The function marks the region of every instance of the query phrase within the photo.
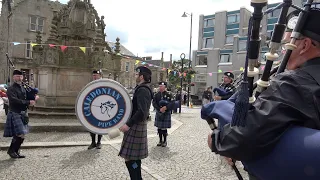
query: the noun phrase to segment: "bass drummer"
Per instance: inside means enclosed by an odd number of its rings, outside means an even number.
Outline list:
[[[221,130],[215,130],[208,135],[208,144],[211,150],[223,156],[242,161],[249,161],[257,159],[266,155],[272,151],[286,130],[292,125],[298,125],[309,128],[320,130],[320,122],[319,118],[320,110],[320,76],[318,72],[320,68],[320,26],[318,25],[320,14],[320,9],[312,8],[309,12],[301,32],[295,43],[296,47],[292,52],[287,65],[287,71],[279,74],[272,79],[269,86],[257,99],[252,105],[246,116],[247,127],[240,127],[227,125],[223,126]],[[288,16],[287,29],[284,36],[283,43],[290,43],[290,36],[297,22],[299,11],[293,11]]]
[[[92,140],[91,144],[88,148],[88,150],[95,148],[100,149],[101,149],[102,145],[101,144],[102,135],[97,135],[91,132],[90,131],[91,140]],[[93,81],[103,78],[101,76],[101,72],[98,70],[94,70],[92,73],[92,77]],[[96,135],[97,137],[97,143],[96,140]]]

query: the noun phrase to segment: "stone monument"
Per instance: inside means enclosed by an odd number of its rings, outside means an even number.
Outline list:
[[[40,32],[37,37],[36,43],[33,47],[33,59],[32,68],[35,81],[34,83],[39,89],[40,98],[36,106],[34,111],[30,111],[30,117],[40,115],[42,119],[44,115],[53,116],[63,116],[62,114],[74,116],[74,109],[75,101],[79,92],[85,85],[91,81],[91,73],[93,69],[101,69],[104,74],[109,74],[109,77],[115,79],[120,72],[121,68],[120,43],[118,37],[115,50],[113,52],[105,40],[104,28],[105,29],[104,17],[99,18],[97,12],[90,2],[90,0],[70,0],[68,4],[59,11],[55,11],[51,25],[50,36],[46,42],[42,42]]]

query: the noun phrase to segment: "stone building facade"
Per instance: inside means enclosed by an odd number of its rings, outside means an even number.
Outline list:
[[[6,52],[13,62],[15,60],[24,61],[28,61],[32,60],[33,56],[31,43],[35,41],[37,34],[38,30],[45,41],[49,36],[50,27],[53,16],[53,11],[58,11],[64,6],[57,1],[39,0],[2,0],[2,6],[0,20],[1,25],[0,28],[0,65],[0,83],[5,83],[7,79],[8,73]],[[10,2],[11,8],[11,13],[9,12],[7,3]],[[17,67],[28,71],[26,66],[22,65],[23,66]],[[7,44],[3,42],[11,42]],[[12,42],[16,42],[15,44]]]

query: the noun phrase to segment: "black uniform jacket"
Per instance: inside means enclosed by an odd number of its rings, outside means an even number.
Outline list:
[[[173,97],[171,93],[167,91],[161,92],[160,91],[154,95],[152,105],[153,103],[153,107],[158,111],[160,111],[160,108],[162,108],[159,103],[161,100],[165,100],[169,102],[170,103],[166,106],[167,108],[166,112],[167,111],[171,111],[174,107],[175,103]]]
[[[320,58],[316,58],[308,61],[303,67],[293,71],[287,71],[276,76],[272,80],[270,85],[257,99],[253,104],[253,107],[249,111],[246,118],[247,127],[231,127],[229,123],[220,130],[215,130],[212,136],[213,140],[213,151],[221,155],[239,160],[249,161],[267,154],[273,149],[280,138],[291,125],[297,125],[315,129],[320,129],[320,72]]]
[[[144,83],[142,84],[137,86],[134,91],[132,102],[133,108],[131,118],[127,121],[126,125],[130,127],[134,126],[133,125],[143,121],[147,119],[149,115],[149,112],[153,95],[152,91],[150,87],[149,83]]]
[[[26,92],[24,88],[18,84],[16,83],[13,84],[13,85],[9,87],[7,91],[7,95],[9,100],[9,110],[14,112],[19,113],[22,111],[26,111],[27,108],[30,103],[30,101],[28,100],[26,100]]]
[[[236,88],[230,83],[226,84],[224,84],[223,83],[222,88],[228,92],[231,92],[227,94],[228,95],[222,96],[221,95],[221,100],[227,100],[236,92]]]

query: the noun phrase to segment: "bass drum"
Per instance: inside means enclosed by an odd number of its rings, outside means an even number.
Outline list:
[[[104,135],[109,133],[119,128],[126,123],[131,116],[132,108],[132,104],[131,99],[126,89],[119,83],[113,80],[109,79],[101,79],[90,82],[80,91],[76,100],[76,114],[81,124],[89,131],[96,134]]]

